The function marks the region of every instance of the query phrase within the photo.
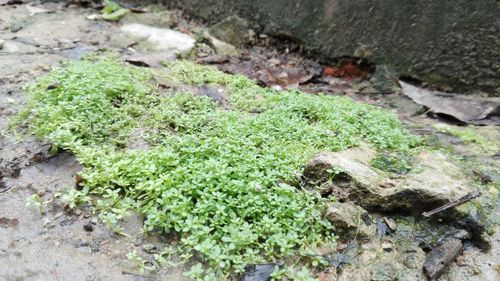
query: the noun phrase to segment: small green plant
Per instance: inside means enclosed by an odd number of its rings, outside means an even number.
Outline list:
[[[38,209],[41,214],[44,214],[45,212],[45,205],[41,198],[38,194],[33,194],[27,198],[26,201],[25,206],[30,207],[34,207]]]
[[[136,250],[133,251],[128,253],[127,256],[128,260],[134,264],[136,266],[137,266],[140,273],[143,273],[147,271],[153,271],[156,269],[155,266],[150,263],[145,259],[138,254]]]
[[[296,272],[293,277],[293,280],[298,281],[316,281],[316,278],[313,278],[311,273],[310,272],[307,268],[308,267],[302,267],[301,270]]]
[[[157,263],[162,266],[172,266],[174,267],[179,265],[181,263],[175,262],[172,260],[173,256],[177,253],[176,249],[170,246],[166,246],[160,253],[156,254],[154,254],[154,258]]]
[[[383,171],[395,174],[399,174],[401,175],[409,173],[414,167],[414,161],[412,157],[406,153],[396,152],[381,152],[369,163],[374,167]]]
[[[202,264],[200,263],[196,263],[198,264],[193,265],[189,271],[183,274],[186,276],[194,280],[203,280],[203,276],[205,271]]]
[[[462,127],[454,126],[443,124],[436,124],[434,127],[441,132],[447,134],[454,136],[458,138],[465,144],[475,144],[481,151],[489,153],[495,153],[499,151],[499,146],[496,142],[489,140],[485,137],[479,134],[476,130],[478,130],[474,126]]]
[[[130,10],[124,8],[114,1],[110,0],[105,0],[105,5],[102,11],[102,17],[104,20],[113,21],[118,21],[130,12]]]
[[[68,199],[76,205],[83,202],[92,204],[99,211],[101,220],[112,226],[117,224],[126,211],[133,210],[145,216],[144,231],[162,230],[166,233],[176,232],[180,238],[176,254],[185,261],[195,257],[204,265],[195,265],[188,273],[193,279],[220,280],[232,273],[242,273],[246,265],[289,259],[316,266],[321,263],[306,254],[310,248],[335,245],[334,227],[320,214],[328,199],[295,188],[296,174],[311,157],[320,151],[338,151],[357,145],[362,139],[381,151],[407,151],[418,145],[421,141],[407,132],[393,113],[368,105],[358,104],[347,98],[305,94],[295,90],[280,92],[260,87],[245,77],[225,74],[214,69],[182,61],[169,64],[166,76],[170,83],[224,87],[229,91],[230,110],[221,107],[209,97],[183,92],[157,93],[152,86],[150,71],[122,64],[110,55],[68,63],[65,68],[56,70],[27,87],[31,100],[17,122],[24,122],[37,137],[50,140],[54,146],[74,153],[83,166],[83,190],[68,192]],[[136,130],[148,130],[147,149],[135,149],[132,144]],[[306,281],[306,268],[296,277]],[[130,254],[132,259],[146,266],[137,256]],[[155,258],[167,260],[166,254]]]

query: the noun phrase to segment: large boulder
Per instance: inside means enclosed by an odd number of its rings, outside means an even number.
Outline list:
[[[419,214],[450,202],[464,196],[470,191],[465,180],[457,167],[447,161],[443,154],[432,152],[423,152],[416,158],[421,171],[410,173],[402,178],[388,179],[388,175],[371,167],[366,160],[362,161],[359,147],[357,149],[334,153],[322,153],[313,158],[305,167],[303,175],[307,186],[314,191],[319,191],[323,196],[334,195],[341,200],[354,202],[366,208],[381,211],[402,211]]]
[[[378,64],[387,64],[394,68],[400,75],[411,77],[435,84],[442,88],[459,92],[466,92],[472,89],[480,89],[491,94],[500,92],[500,23],[500,3],[496,0],[434,0],[412,1],[388,0],[257,0],[253,1],[241,0],[184,0],[164,1],[169,4],[173,3],[187,11],[206,20],[216,22],[232,15],[238,15],[262,26],[264,32],[275,36],[296,38],[309,50],[322,55],[326,60],[347,56],[363,56]]]

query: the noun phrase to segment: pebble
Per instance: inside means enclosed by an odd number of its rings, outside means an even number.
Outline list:
[[[50,229],[54,227],[55,227],[55,226],[54,222],[53,222],[47,218],[45,218],[43,222],[44,229],[45,228]]]
[[[384,221],[390,230],[393,232],[397,230],[397,225],[394,219],[388,218],[389,217],[384,217]]]
[[[157,249],[155,245],[153,244],[144,244],[142,247],[145,252],[151,254],[155,253],[156,251],[157,253]]]
[[[13,33],[15,33],[21,30],[22,28],[23,30],[23,26],[21,24],[17,23],[13,22],[15,23],[11,23],[10,26],[10,31]]]
[[[5,41],[1,39],[0,40],[0,50],[4,48]]]

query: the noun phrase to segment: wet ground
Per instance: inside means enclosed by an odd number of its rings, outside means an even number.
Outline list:
[[[67,7],[61,4],[47,3],[43,5],[30,6],[25,4],[0,6],[0,39],[3,43],[0,54],[0,280],[12,281],[23,280],[182,280],[183,267],[161,269],[156,273],[141,272],[134,263],[127,259],[127,253],[135,250],[149,258],[164,245],[170,243],[160,236],[144,237],[140,231],[142,220],[132,214],[123,222],[126,235],[116,234],[101,223],[88,206],[76,212],[66,207],[59,196],[64,190],[74,187],[80,167],[73,157],[65,153],[50,154],[50,144],[27,138],[18,138],[6,132],[9,121],[23,106],[27,99],[22,89],[26,84],[68,59],[76,59],[85,53],[109,48],[119,50],[124,57],[136,56],[135,46],[147,53],[148,45],[143,43],[144,39],[120,37],[120,23],[91,20],[85,18],[99,11],[75,5]],[[367,83],[330,78],[326,82],[306,84],[301,87],[312,92],[324,91],[352,96],[358,100],[397,109],[405,123],[417,133],[436,136],[436,144],[461,157],[465,173],[476,178],[488,177],[490,182],[498,183],[498,152],[487,153],[473,149],[458,138],[437,132],[434,126],[438,121],[423,114],[422,108],[401,95],[375,96],[366,93]],[[261,47],[246,50],[241,57],[221,67],[227,71],[247,74],[261,80],[264,85],[285,87],[304,82],[306,74],[295,74],[283,83],[278,80],[268,81],[274,76],[272,68],[245,69],[241,62],[250,62],[265,59],[267,64],[276,66],[287,60],[292,65],[308,65],[310,72],[319,67],[298,55],[290,55],[288,47],[272,48],[261,43]],[[440,280],[498,280],[500,276],[500,238],[498,230],[491,238],[492,250],[484,252],[470,244],[463,253]],[[166,15],[135,14],[126,21],[147,24],[174,25],[180,30],[192,34],[198,33],[203,27],[188,24],[177,12],[169,12],[167,22],[162,22]],[[498,135],[498,128],[486,127],[477,132],[495,140]],[[389,243],[397,243],[394,239],[389,241],[383,239],[364,248],[382,248]],[[197,59],[208,58],[204,50],[198,50]],[[338,280],[346,280],[350,276],[348,271]],[[151,260],[145,260],[147,266],[155,263]],[[26,205],[30,198],[33,204]],[[260,40],[267,40],[264,35]]]

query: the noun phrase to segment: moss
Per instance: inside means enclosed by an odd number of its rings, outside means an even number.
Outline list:
[[[210,85],[228,88],[230,93],[229,100],[231,111],[221,107],[209,97],[183,92],[158,93],[150,85],[151,75],[148,70],[122,65],[115,57],[97,57],[70,63],[29,85],[30,102],[18,119],[27,123],[30,132],[74,153],[83,165],[83,191],[70,191],[65,198],[78,203],[91,203],[97,208],[103,221],[115,226],[127,210],[132,209],[146,216],[144,231],[160,230],[179,233],[179,253],[186,260],[196,254],[208,268],[194,267],[190,274],[203,274],[217,280],[233,271],[241,272],[247,264],[269,262],[292,256],[298,262],[311,261],[306,253],[309,248],[324,245],[332,246],[336,238],[332,226],[320,215],[326,199],[296,189],[287,183],[295,181],[295,175],[312,156],[320,151],[336,151],[355,146],[362,140],[383,151],[407,151],[420,144],[420,140],[405,130],[394,114],[370,105],[359,104],[347,98],[305,94],[298,91],[278,91],[262,88],[244,77],[225,74],[214,69],[182,61],[167,64],[168,70],[162,77],[172,84]],[[138,130],[148,132],[143,138],[149,144],[143,149],[132,149],[133,135]]]
[[[463,127],[451,126],[443,124],[438,124],[434,126],[438,131],[457,137],[465,144],[475,145],[476,151],[481,152],[490,153],[496,153],[500,148],[496,142],[480,134],[477,129],[473,126]]]
[[[413,169],[414,163],[414,158],[407,153],[395,152],[383,152],[378,154],[375,158],[371,160],[370,164],[374,167],[383,171],[388,172],[394,174],[399,174],[401,175],[409,173]]]

